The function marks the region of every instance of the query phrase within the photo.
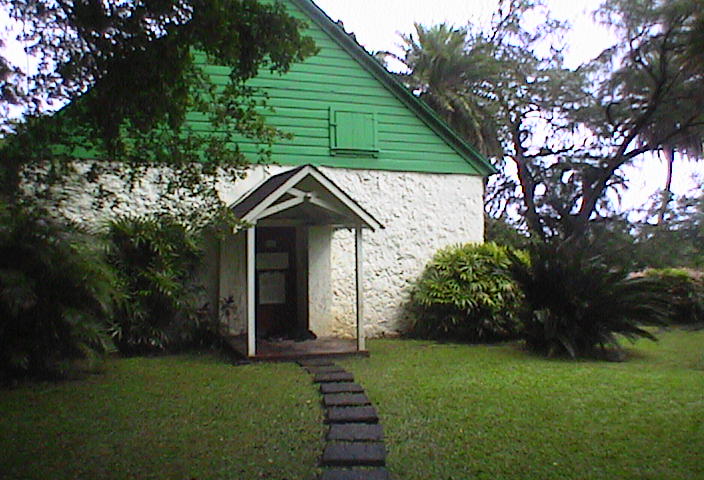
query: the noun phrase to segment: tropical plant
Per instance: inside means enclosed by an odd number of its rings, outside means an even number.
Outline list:
[[[684,325],[704,323],[704,273],[686,269],[665,268],[667,269],[649,269],[641,274],[646,277],[655,279],[660,282],[668,297],[669,307],[669,322],[678,325]]]
[[[110,332],[116,345],[121,352],[129,354],[164,351],[188,343],[204,321],[203,314],[198,307],[198,288],[194,281],[194,274],[202,255],[197,234],[172,217],[127,217],[116,218],[109,223],[107,237],[110,242],[108,261],[116,269],[119,283],[124,294],[116,309]]]
[[[0,380],[25,376],[63,375],[70,371],[75,359],[95,359],[108,349],[109,339],[106,333],[107,321],[115,295],[113,273],[104,260],[104,250],[95,239],[76,229],[55,224],[45,212],[0,203]]]
[[[419,279],[412,293],[412,302],[416,317],[410,331],[411,335],[424,338],[447,339],[478,342],[503,340],[514,337],[518,330],[518,314],[522,300],[522,294],[517,284],[513,281],[510,271],[509,249],[494,243],[484,243],[450,247],[437,252]],[[519,258],[521,253],[514,253]]]
[[[415,23],[415,34],[402,35],[403,56],[398,56],[387,51],[385,54],[405,64],[409,71],[405,74],[399,74],[399,78],[468,141],[486,155],[495,156],[501,152],[494,123],[494,118],[487,109],[488,102],[483,98],[480,90],[475,87],[485,81],[486,77],[491,74],[484,52],[480,49],[468,49],[469,30],[462,28],[455,28],[443,23],[430,27]]]
[[[266,124],[260,110],[266,100],[255,96],[255,89],[245,83],[263,68],[281,74],[316,51],[313,40],[301,33],[306,24],[293,16],[282,2],[261,2],[253,0],[165,0],[154,2],[19,0],[0,0],[0,7],[19,28],[9,28],[3,37],[12,35],[38,67],[30,69],[7,53],[12,49],[0,49],[0,113],[0,130],[9,137],[0,150],[0,193],[10,203],[24,194],[35,195],[37,189],[22,189],[26,171],[33,170],[34,184],[60,184],[69,172],[95,185],[102,175],[112,174],[135,183],[156,166],[170,170],[170,191],[195,191],[217,206],[216,182],[218,173],[237,178],[251,161],[268,159],[268,147],[284,133]],[[243,137],[255,139],[262,147],[253,159],[240,151],[238,141]],[[207,132],[188,127],[187,114],[197,113],[214,127]],[[204,68],[208,61],[227,68],[225,75],[214,78]],[[90,169],[74,169],[76,158],[91,160]],[[6,114],[11,111],[21,113],[21,117]]]
[[[654,334],[642,327],[650,325],[664,325],[667,319],[667,296],[659,282],[647,277],[629,277],[624,269],[606,266],[602,257],[592,255],[589,245],[540,243],[531,247],[530,262],[525,262],[514,256],[513,269],[514,277],[523,290],[526,308],[522,315],[522,328],[521,335],[530,350],[549,356],[591,357],[615,353],[622,354],[620,336],[631,340],[642,337],[655,340]]]
[[[402,79],[457,129],[469,128],[467,139],[482,146],[477,123],[489,126],[501,149],[496,166],[512,165],[506,180],[489,182],[488,211],[499,218],[502,212],[518,212],[524,224],[518,225],[537,239],[546,241],[555,236],[577,239],[587,237],[591,221],[613,215],[615,196],[627,187],[626,168],[641,160],[652,161],[653,154],[663,151],[685,153],[694,161],[701,156],[704,102],[701,68],[694,68],[686,47],[696,45],[701,33],[701,0],[612,0],[604,1],[596,15],[614,31],[616,44],[576,69],[564,63],[566,25],[552,18],[544,0],[502,0],[489,28],[418,27],[415,34],[403,37],[403,60],[410,71]]]

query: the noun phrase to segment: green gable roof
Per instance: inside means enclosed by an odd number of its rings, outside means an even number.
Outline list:
[[[341,24],[335,22],[319,7],[311,0],[293,0],[301,10],[305,11],[315,23],[329,35],[347,52],[352,56],[379,81],[415,113],[438,135],[446,142],[450,144],[466,161],[475,167],[480,174],[485,175],[496,174],[496,170],[486,158],[462,138],[422,100],[416,96],[394,76],[387,71],[385,67],[362,47],[353,36],[347,33]]]
[[[290,13],[308,24],[305,34],[313,38],[319,48],[318,54],[292,66],[285,75],[274,74],[264,69],[248,83],[260,92],[254,96],[266,101],[272,109],[261,109],[268,123],[292,135],[292,139],[281,139],[272,146],[271,161],[284,165],[308,165],[361,169],[467,174],[483,176],[496,173],[490,163],[471,146],[464,141],[422,101],[414,95],[335,22],[310,0],[285,0]],[[199,60],[215,83],[226,83],[229,71],[224,67],[208,64],[204,55]],[[192,114],[187,119],[192,129],[205,131],[212,128],[204,115]],[[242,138],[238,141],[241,151],[246,154],[256,154],[260,146],[251,139]]]

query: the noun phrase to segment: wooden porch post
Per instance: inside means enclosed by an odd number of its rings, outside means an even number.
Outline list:
[[[248,326],[247,330],[248,342],[247,353],[250,358],[256,356],[256,332],[255,285],[256,280],[255,271],[255,238],[255,227],[251,227],[247,231],[246,250],[247,248],[247,322]]]
[[[356,229],[355,242],[356,272],[356,300],[357,304],[356,308],[357,332],[357,347],[358,351],[365,351],[366,347],[364,329],[363,280],[363,249],[362,245],[363,237],[362,233],[363,231],[361,227],[357,225]]]

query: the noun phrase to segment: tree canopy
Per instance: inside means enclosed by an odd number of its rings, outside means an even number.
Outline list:
[[[433,45],[418,45],[425,53],[407,47],[405,59],[415,83],[437,89],[432,95],[443,99],[449,90],[477,103],[475,111],[490,112],[503,151],[494,159],[499,166],[505,162],[513,165],[517,174],[495,182],[489,199],[490,209],[496,216],[517,206],[531,235],[541,239],[556,237],[564,239],[583,237],[591,221],[612,214],[610,192],[619,195],[627,184],[623,167],[666,149],[687,153],[696,158],[700,158],[704,127],[704,95],[701,56],[692,55],[697,39],[701,39],[702,0],[678,0],[667,2],[656,0],[608,0],[597,11],[597,17],[612,29],[618,41],[596,58],[574,69],[565,66],[563,36],[567,26],[551,18],[548,10],[541,1],[508,0],[501,2],[490,28],[469,27],[456,35],[471,31],[461,46],[447,43],[439,50]],[[423,63],[412,61],[423,56],[443,58],[462,57],[482,59],[467,67],[471,73],[446,71],[455,78],[429,83]],[[476,74],[471,69],[481,67],[480,80],[467,80]],[[418,31],[442,31],[445,27],[423,27]],[[451,120],[451,114],[436,107],[440,114]],[[477,121],[476,113],[466,110]]]
[[[21,122],[4,116],[2,128],[11,134],[3,144],[2,187],[5,194],[16,194],[20,171],[42,161],[46,179],[59,178],[78,148],[96,162],[87,174],[91,179],[108,170],[129,177],[151,166],[169,166],[175,176],[174,188],[212,190],[213,184],[204,179],[222,169],[234,175],[248,160],[238,150],[235,136],[255,137],[263,145],[262,156],[280,132],[267,126],[256,108],[264,106],[253,98],[246,82],[263,67],[282,74],[294,63],[315,52],[314,41],[300,32],[304,24],[288,14],[282,3],[250,0],[141,0],[136,1],[60,0],[0,0],[0,4],[24,27],[18,38],[40,65],[35,72],[26,72],[6,58],[0,58],[0,100],[6,114],[11,104],[25,111]],[[230,69],[228,85],[216,87],[194,56],[202,55]],[[215,126],[213,133],[193,132],[183,126],[188,111],[206,115]],[[51,106],[69,105],[55,114]]]

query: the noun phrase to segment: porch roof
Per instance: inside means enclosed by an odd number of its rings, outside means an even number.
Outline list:
[[[281,221],[290,221],[305,224],[332,225],[340,227],[360,227],[375,230],[384,228],[382,224],[333,181],[312,165],[305,165],[287,171],[269,178],[239,200],[232,206],[235,216],[247,222],[256,223],[262,220]]]

